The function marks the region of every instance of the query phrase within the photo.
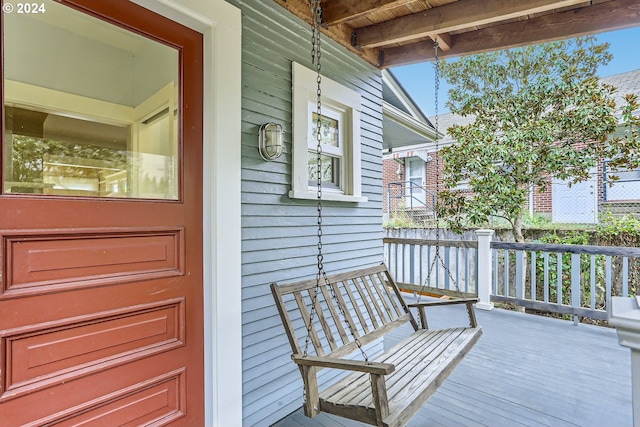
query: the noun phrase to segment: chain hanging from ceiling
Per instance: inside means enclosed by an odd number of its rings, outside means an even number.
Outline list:
[[[311,331],[314,319],[318,309],[318,296],[321,292],[321,283],[329,283],[324,267],[323,243],[322,239],[323,235],[322,176],[322,110],[322,82],[321,69],[322,44],[321,37],[322,9],[320,0],[311,0],[310,4],[311,20],[311,61],[316,67],[316,81],[317,85],[316,100],[315,134],[316,142],[316,165],[317,227],[317,263],[316,284],[311,297],[311,307],[307,329],[303,356],[307,357],[311,336]],[[345,322],[353,339],[361,353],[365,362],[368,362],[368,357],[363,348],[351,323],[346,320],[346,316],[340,303],[334,287],[338,283],[328,286],[331,296],[339,310],[339,315]]]

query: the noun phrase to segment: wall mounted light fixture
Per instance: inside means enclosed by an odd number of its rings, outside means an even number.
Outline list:
[[[282,125],[274,123],[267,123],[260,126],[259,133],[259,152],[264,159],[268,161],[272,161],[280,157],[284,150],[283,135],[283,130]]]

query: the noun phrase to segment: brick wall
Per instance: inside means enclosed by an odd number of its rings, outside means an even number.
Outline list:
[[[548,183],[546,189],[542,192],[540,191],[541,187],[537,186],[534,187],[534,195],[533,199],[534,204],[533,209],[535,213],[543,213],[548,214],[550,217],[552,213],[552,196],[551,179],[547,179]]]
[[[383,169],[383,213],[389,213],[388,204],[388,195],[389,183],[403,181],[406,179],[405,168],[403,159],[399,159],[402,163],[393,159],[384,159],[382,163]],[[401,201],[400,199],[394,198],[392,200],[392,209],[397,210]]]
[[[383,212],[388,213],[388,198],[387,196],[390,182],[406,181],[406,176],[404,162],[405,159],[398,159],[399,161],[392,159],[385,159],[383,162],[383,183],[384,187]],[[548,184],[545,191],[541,192],[539,187],[534,187],[534,212],[547,215],[551,217],[553,209],[552,202],[552,192],[551,179],[548,179]],[[426,188],[431,192],[435,193],[437,174],[438,153],[432,152],[428,154],[433,159],[425,164],[426,181]],[[598,178],[598,204],[602,210],[603,200],[603,171],[602,162],[599,162],[597,170]],[[392,207],[397,210],[401,202],[399,198],[392,199]],[[440,174],[442,172],[443,164],[440,160],[439,165]],[[399,193],[400,189],[395,193]]]

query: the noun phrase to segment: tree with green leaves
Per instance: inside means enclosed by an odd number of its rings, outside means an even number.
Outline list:
[[[454,230],[470,225],[486,224],[492,216],[504,217],[510,224],[516,241],[523,242],[522,224],[530,189],[546,190],[551,178],[569,180],[574,183],[588,179],[589,170],[603,159],[609,159],[611,168],[637,168],[640,164],[640,143],[637,131],[640,119],[632,114],[638,107],[637,98],[628,94],[622,115],[622,121],[627,130],[621,137],[611,137],[619,125],[613,94],[616,88],[601,83],[596,74],[599,66],[607,64],[612,58],[608,43],[598,44],[593,36],[464,57],[455,61],[441,63],[441,74],[451,85],[448,105],[452,113],[475,116],[475,121],[465,126],[454,125],[447,131],[457,143],[441,149],[444,189],[440,195],[440,217],[447,219]],[[468,182],[471,192],[463,193],[454,189],[461,182]]]

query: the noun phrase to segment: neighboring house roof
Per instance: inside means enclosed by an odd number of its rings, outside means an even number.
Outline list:
[[[613,96],[616,102],[616,105],[619,111],[626,103],[624,97],[628,94],[634,94],[640,96],[640,69],[635,70],[617,74],[610,76],[601,78],[602,82],[613,86],[617,88]]]
[[[426,116],[402,86],[390,70],[382,70],[383,90],[383,150],[388,153],[408,150],[412,147],[427,144],[435,138],[435,130]]]
[[[456,114],[450,113],[440,115],[436,118],[435,116],[431,117],[430,121],[435,124],[437,119],[438,129],[439,133],[443,135],[438,142],[438,146],[444,146],[452,144],[455,140],[448,134],[448,129],[455,124],[463,126],[467,125],[475,121],[475,115],[463,116]]]

